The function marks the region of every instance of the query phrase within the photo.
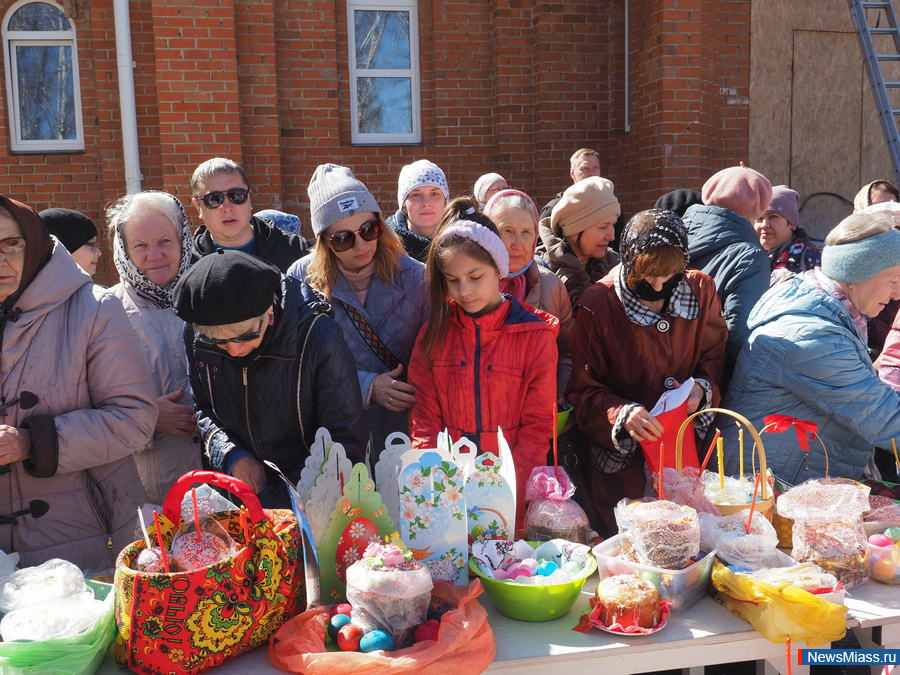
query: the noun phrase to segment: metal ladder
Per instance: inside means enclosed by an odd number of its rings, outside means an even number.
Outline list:
[[[875,1],[855,0],[848,0],[856,30],[861,51],[866,67],[883,133],[897,180],[900,185],[900,134],[897,117],[900,116],[900,109],[894,107],[890,93],[891,89],[900,90],[900,81],[885,81],[881,65],[884,62],[900,62],[900,30],[895,10],[892,2],[888,0]],[[893,49],[890,53],[877,53],[873,36],[888,35],[892,37]]]

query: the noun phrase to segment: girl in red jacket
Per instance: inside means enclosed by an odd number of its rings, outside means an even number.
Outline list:
[[[533,467],[546,464],[555,399],[558,319],[499,292],[499,281],[508,274],[508,253],[492,222],[475,211],[471,200],[462,198],[449,205],[442,224],[431,245],[426,270],[431,298],[430,320],[419,333],[410,362],[409,381],[418,389],[410,417],[413,448],[436,448],[438,433],[447,427],[453,440],[465,436],[476,443],[480,451],[497,452],[498,426],[513,452],[517,485],[517,527],[522,526],[524,485]]]

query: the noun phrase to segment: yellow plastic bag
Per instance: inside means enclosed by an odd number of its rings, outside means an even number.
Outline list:
[[[810,649],[841,639],[846,633],[846,607],[822,599],[791,584],[776,586],[743,574],[735,574],[720,562],[715,560],[710,579],[716,591],[714,598],[735,615],[749,622],[760,635],[774,643],[784,643],[788,637],[795,643],[805,642]]]

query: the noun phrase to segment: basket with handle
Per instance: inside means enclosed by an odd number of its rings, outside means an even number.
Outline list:
[[[763,419],[765,424],[761,433],[769,432],[774,433],[784,432],[794,427],[801,447],[809,453],[808,440],[818,440],[824,453],[825,463],[825,477],[829,476],[829,458],[826,446],[816,432],[817,424],[783,415],[770,415]],[[778,537],[778,546],[782,548],[791,548],[793,544],[792,534],[794,521],[778,514],[776,508],[773,512],[772,523]],[[794,486],[782,481],[777,481],[787,490]]]
[[[749,431],[754,442],[751,459],[755,450],[759,457],[760,473],[763,478],[760,482],[760,500],[756,502],[755,510],[771,521],[774,504],[774,495],[768,482],[765,478],[767,474],[767,466],[764,446],[761,437],[752,423],[740,414],[726,409],[718,408],[707,408],[695,412],[687,417],[680,427],[676,437],[676,469],[677,473],[682,473],[682,447],[684,433],[690,422],[696,417],[702,414],[711,412],[728,415],[734,418]],[[732,515],[751,508],[751,501],[744,504],[714,504],[722,515]]]

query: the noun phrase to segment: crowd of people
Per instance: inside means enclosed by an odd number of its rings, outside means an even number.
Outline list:
[[[288,505],[287,492],[267,461],[296,482],[320,426],[356,461],[375,461],[390,432],[408,432],[414,448],[435,448],[439,431],[473,440],[483,452],[497,450],[499,427],[513,451],[519,498],[517,522],[522,524],[524,485],[533,468],[547,463],[556,409],[575,408],[564,437],[580,500],[601,536],[616,531],[611,509],[623,498],[640,498],[653,489],[645,454],[668,430],[651,412],[659,396],[688,382],[686,414],[720,406],[739,412],[761,429],[765,415],[779,413],[814,422],[828,450],[831,476],[877,476],[879,451],[900,434],[900,192],[885,179],[863,186],[851,215],[817,248],[801,226],[797,193],[742,165],[717,172],[697,191],[681,189],[662,195],[652,207],[626,218],[596,151],[581,148],[571,157],[571,185],[542,208],[494,171],[481,176],[466,196],[454,198],[442,168],[424,158],[403,167],[399,175],[396,212],[386,217],[374,196],[349,168],[327,163],[316,168],[308,187],[312,241],[302,237],[298,216],[270,210],[253,214],[251,182],[238,163],[217,157],[198,166],[191,179],[191,203],[201,224],[193,234],[183,204],[166,192],[146,191],[120,198],[105,214],[119,284],[107,290],[92,282],[100,254],[97,227],[87,216],[60,206],[38,213],[9,197],[0,197],[0,472],[8,487],[0,492],[0,549],[19,552],[26,566],[59,555],[87,569],[106,569],[132,537],[135,506],[160,502],[175,478],[204,466],[243,479],[268,507]],[[769,467],[790,484],[825,474],[825,457],[802,451],[790,433],[767,438]],[[717,423],[712,412],[696,416],[689,450],[694,454]],[[734,425],[724,425],[726,472],[739,471]]]

